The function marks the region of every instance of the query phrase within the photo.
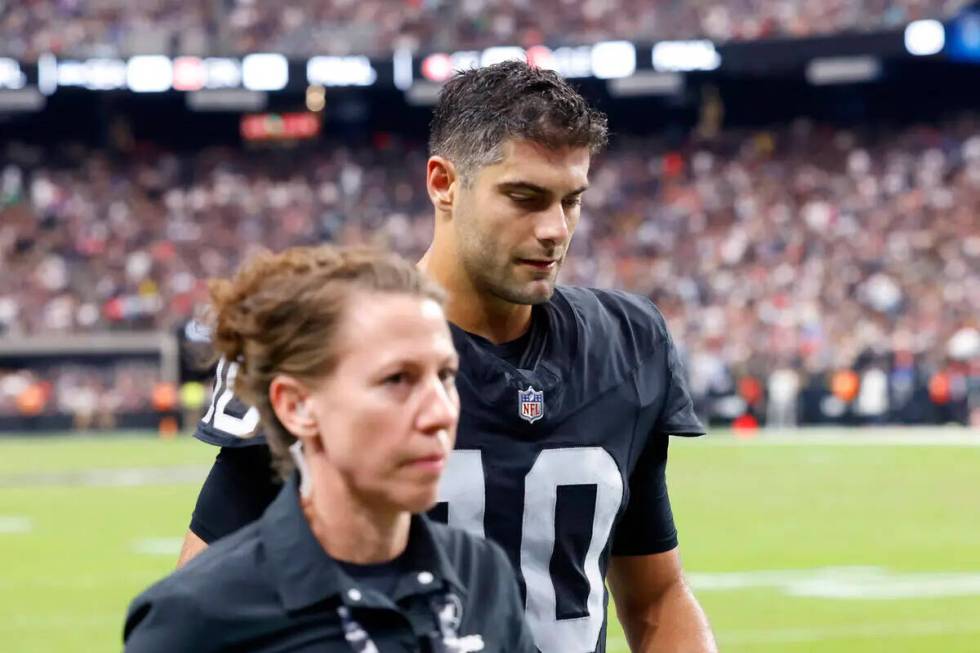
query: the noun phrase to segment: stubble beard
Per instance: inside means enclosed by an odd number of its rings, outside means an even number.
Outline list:
[[[558,261],[555,272],[546,277],[532,281],[520,282],[515,276],[517,264],[509,259],[504,261],[496,260],[494,254],[498,248],[495,243],[489,242],[477,233],[458,233],[459,245],[458,253],[463,268],[477,292],[514,305],[535,305],[547,302],[553,295],[558,273],[564,260]],[[527,287],[534,282],[541,283],[545,281],[548,285],[546,292],[534,292]]]
[[[480,256],[475,259],[469,259],[464,262],[464,266],[474,285],[479,292],[487,294],[505,302],[518,305],[535,305],[545,303],[553,296],[556,283],[557,269],[554,275],[527,282],[521,282],[513,277],[514,264],[500,264],[495,262],[489,257]],[[536,284],[547,283],[547,289],[543,291],[535,291],[528,287],[532,283]]]

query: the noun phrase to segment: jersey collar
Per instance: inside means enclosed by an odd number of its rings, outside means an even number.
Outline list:
[[[432,526],[424,516],[413,515],[406,558],[407,577],[400,580],[394,597],[380,597],[362,587],[343,570],[324,550],[313,534],[299,505],[298,478],[294,473],[259,521],[260,536],[269,559],[269,571],[285,610],[298,610],[334,597],[351,606],[370,606],[374,603],[390,604],[391,600],[414,594],[424,594],[445,589],[447,584],[462,597],[466,592],[445,551],[436,538]],[[420,577],[428,582],[411,582]],[[430,572],[431,581],[421,573]]]

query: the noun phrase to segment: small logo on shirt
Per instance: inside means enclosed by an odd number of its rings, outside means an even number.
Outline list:
[[[519,416],[528,422],[533,423],[543,417],[544,413],[543,391],[537,391],[530,384],[526,390],[518,390]]]
[[[444,604],[438,611],[438,615],[440,623],[440,627],[443,633],[456,633],[461,625],[462,619],[462,602],[455,594],[451,593],[446,595]]]
[[[444,604],[437,611],[443,644],[447,653],[471,653],[483,651],[485,647],[485,643],[481,635],[477,634],[460,637],[458,632],[462,619],[462,601],[454,594],[450,593],[445,596]]]

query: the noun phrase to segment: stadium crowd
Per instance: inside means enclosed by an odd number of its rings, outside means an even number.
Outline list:
[[[860,421],[945,419],[963,421],[980,416],[980,122],[970,117],[939,126],[853,131],[797,123],[778,131],[726,132],[711,139],[694,137],[673,148],[660,141],[622,137],[594,165],[581,223],[562,276],[563,283],[623,288],[649,296],[661,307],[686,357],[693,391],[707,414],[790,424],[801,418],[797,402],[814,384],[823,390],[815,419],[845,417]],[[185,158],[169,153],[110,154],[80,150],[49,155],[22,148],[9,148],[0,166],[0,334],[66,333],[89,330],[177,329],[206,302],[206,278],[230,274],[250,250],[324,241],[374,243],[418,258],[430,241],[432,212],[423,182],[425,149],[382,134],[369,146],[322,145],[301,151],[246,152],[212,149]],[[87,383],[74,369],[56,373],[49,386],[70,394]],[[96,392],[102,397],[131,389],[129,378],[118,373]],[[927,393],[933,412],[901,413],[916,393]],[[0,370],[0,414],[17,403],[4,395],[5,377]]]
[[[642,41],[703,37],[720,41],[891,29],[916,19],[948,16],[969,2],[965,0],[778,0],[740,0],[732,3],[713,0],[463,0],[306,0],[283,5],[252,0],[212,0],[203,3],[184,0],[157,0],[135,3],[118,0],[0,0],[0,54],[32,60],[45,51],[62,56],[124,56],[135,53],[220,54],[273,51],[300,56],[312,54],[390,54],[394,49],[431,50],[474,48],[505,44],[532,45],[573,45],[618,38]]]
[[[72,417],[71,425],[78,429],[98,428],[107,429],[116,427],[118,415],[152,410],[159,401],[159,367],[152,363],[118,363],[113,365],[53,364],[25,369],[4,370],[0,363],[0,416],[19,416],[68,415]]]

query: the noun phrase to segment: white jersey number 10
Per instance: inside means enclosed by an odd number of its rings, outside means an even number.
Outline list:
[[[526,615],[537,646],[544,653],[565,653],[594,650],[604,622],[605,589],[599,561],[623,498],[623,478],[612,456],[602,447],[575,447],[542,450],[525,478],[524,506],[520,506],[523,526],[520,555],[521,572],[527,589]],[[564,485],[592,485],[597,489],[591,540],[584,560],[576,562],[588,580],[587,615],[577,618],[557,619],[557,592],[549,569],[556,538],[556,511],[558,488]],[[478,450],[457,450],[452,453],[441,482],[439,500],[448,503],[448,524],[485,537],[484,517],[487,498],[482,452]]]

